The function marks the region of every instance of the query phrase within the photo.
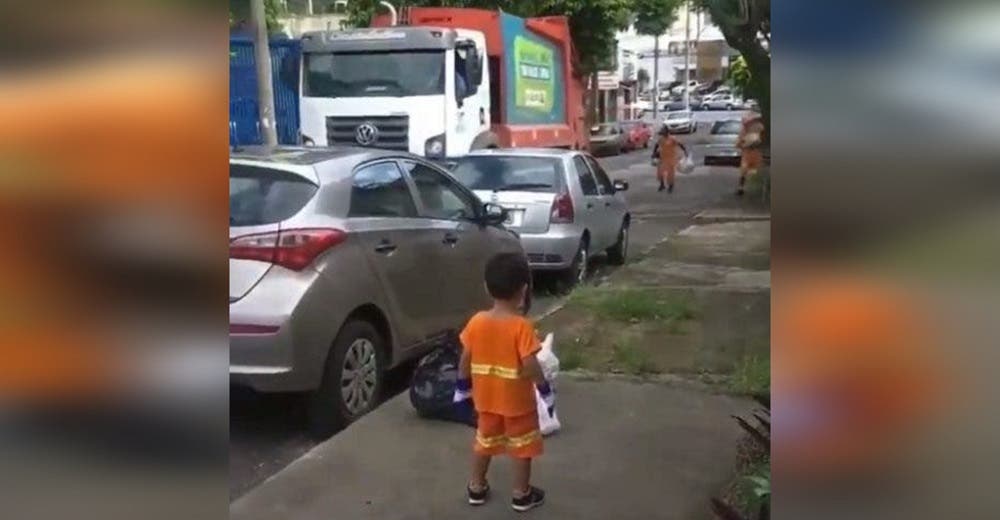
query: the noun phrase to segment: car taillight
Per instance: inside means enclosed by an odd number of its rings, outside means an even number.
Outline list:
[[[230,241],[229,255],[230,259],[244,259],[271,262],[293,270],[299,271],[310,265],[317,256],[332,247],[343,242],[347,237],[346,232],[338,229],[290,229],[275,232],[247,235],[236,238]]]
[[[555,197],[552,204],[550,222],[553,223],[572,223],[574,219],[574,209],[570,193],[564,192]]]

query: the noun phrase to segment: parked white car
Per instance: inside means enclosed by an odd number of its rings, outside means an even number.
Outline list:
[[[670,93],[677,95],[681,95],[686,90],[690,90],[693,94],[698,88],[702,87],[702,84],[695,80],[690,80],[687,84],[686,89],[683,83],[672,88]]]
[[[743,101],[735,96],[727,93],[709,96],[710,97],[704,99],[701,105],[703,110],[735,110],[743,107]]]
[[[681,110],[668,113],[663,121],[663,125],[667,126],[671,133],[695,133],[697,126],[694,118],[694,114],[690,111]]]
[[[473,190],[484,203],[498,204],[507,210],[505,225],[519,235],[532,269],[560,272],[568,287],[585,280],[591,255],[606,252],[611,263],[621,265],[626,261],[629,239],[630,214],[622,191],[628,190],[628,183],[611,180],[597,161],[587,153],[569,150],[545,149],[489,149],[474,151],[457,160],[453,170],[454,177]]]

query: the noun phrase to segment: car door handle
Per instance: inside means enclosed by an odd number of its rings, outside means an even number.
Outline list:
[[[588,209],[592,209],[593,207],[593,203],[589,202],[586,204],[586,208]]]
[[[446,233],[441,242],[448,245],[452,245],[458,242],[459,238],[458,236],[452,233]]]
[[[378,253],[387,254],[392,252],[396,250],[397,246],[393,243],[387,240],[383,240],[373,249]]]

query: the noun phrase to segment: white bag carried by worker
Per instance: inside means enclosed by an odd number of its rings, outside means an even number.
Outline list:
[[[690,154],[685,154],[678,162],[677,167],[679,172],[683,174],[688,174],[692,172],[694,168],[694,164],[691,158]]]
[[[554,335],[550,332],[545,338],[541,346],[541,351],[536,354],[536,358],[541,366],[545,378],[553,389],[556,387],[555,380],[559,371],[559,361],[553,351]],[[537,409],[539,420],[539,428],[542,435],[546,436],[560,429],[561,425],[558,418],[557,412],[554,409],[552,414],[549,414],[547,406],[536,388],[536,397]]]

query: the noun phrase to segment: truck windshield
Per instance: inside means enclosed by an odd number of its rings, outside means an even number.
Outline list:
[[[393,97],[444,94],[445,55],[443,50],[425,51],[360,52],[342,53],[308,53],[304,55],[304,78],[303,91],[305,97]]]

